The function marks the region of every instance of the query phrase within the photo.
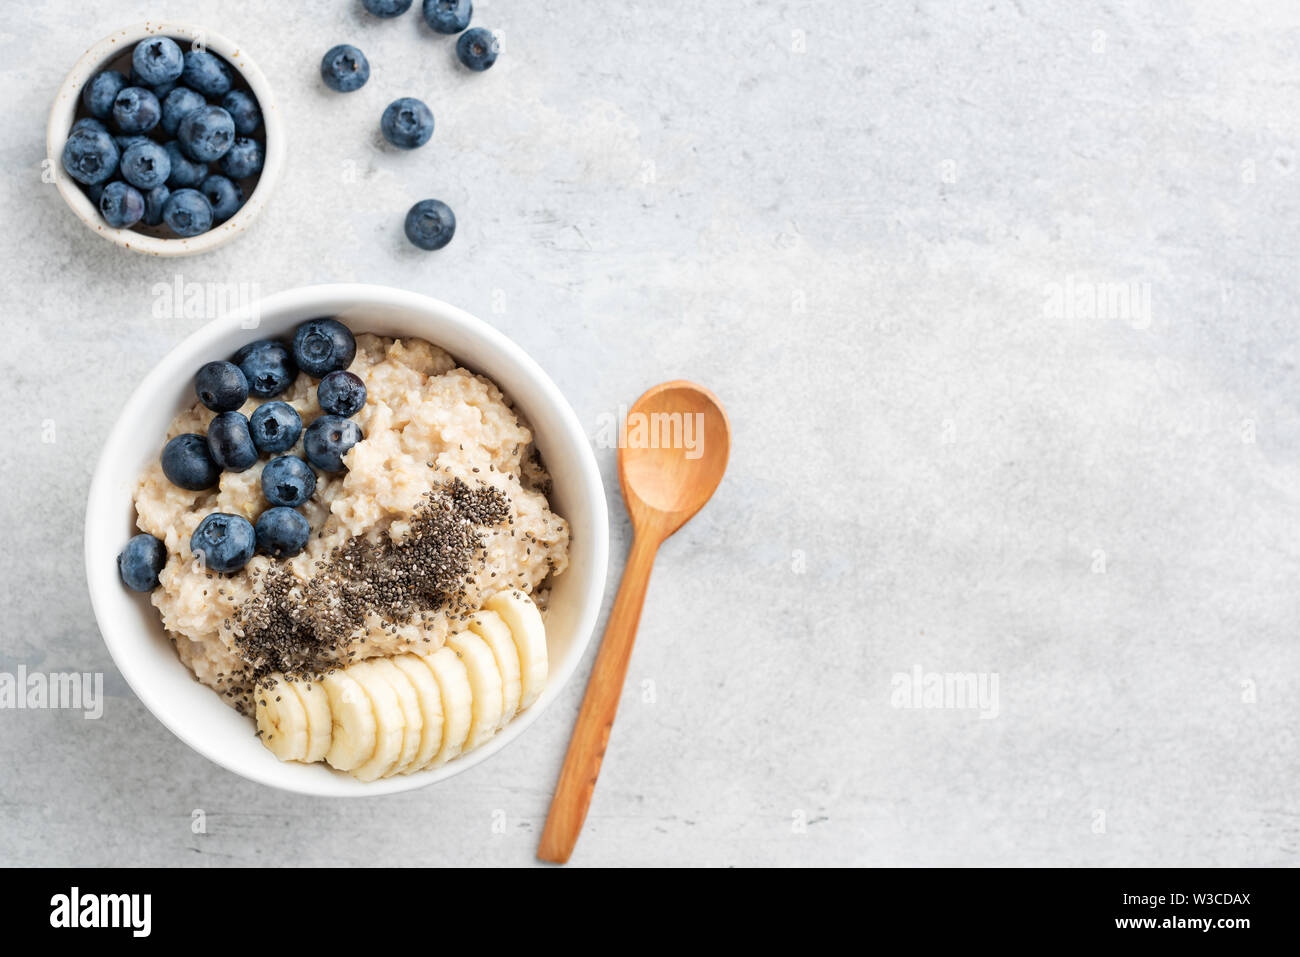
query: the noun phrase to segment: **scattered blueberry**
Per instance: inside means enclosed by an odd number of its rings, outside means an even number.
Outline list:
[[[331,318],[320,318],[305,322],[296,329],[293,340],[293,355],[299,369],[319,379],[338,369],[346,369],[355,357],[356,345],[352,332],[341,323]]]
[[[202,553],[204,563],[208,568],[221,573],[229,573],[241,569],[255,553],[256,535],[253,525],[243,517],[227,513],[215,512],[205,517],[199,524],[191,538],[190,549],[196,556]]]
[[[93,117],[83,117],[75,122],[70,131],[70,136],[84,129],[96,132],[101,132],[107,135],[110,132],[103,122]]]
[[[415,204],[407,213],[404,226],[407,238],[416,246],[426,250],[435,250],[446,246],[454,235],[456,224],[454,213],[445,203],[435,199],[426,199]]]
[[[241,347],[232,360],[244,373],[248,381],[251,396],[262,399],[271,398],[280,394],[290,387],[297,375],[297,367],[288,348],[281,343],[273,340],[259,340]]]
[[[161,127],[168,136],[175,136],[183,118],[191,112],[208,104],[206,99],[200,94],[186,87],[178,86],[171,91],[162,102]]]
[[[258,517],[255,528],[256,545],[259,550],[275,558],[291,558],[301,553],[306,546],[310,537],[310,526],[307,519],[291,507],[274,507],[264,512]]]
[[[185,85],[209,97],[221,97],[232,88],[232,79],[230,69],[223,60],[206,50],[192,50],[184,54],[184,66],[181,78]]]
[[[260,172],[264,164],[264,153],[260,141],[247,137],[238,137],[228,152],[218,161],[219,168],[231,179],[245,179]]]
[[[263,469],[261,483],[264,496],[272,505],[294,508],[301,505],[310,499],[316,488],[316,477],[307,462],[296,456],[283,455],[272,459]]]
[[[250,418],[250,433],[259,451],[266,453],[279,453],[287,451],[296,443],[303,430],[302,420],[298,412],[288,403],[281,401],[274,401],[263,404],[254,411]]]
[[[319,405],[324,412],[345,417],[354,415],[364,407],[367,395],[366,387],[359,377],[348,371],[337,370],[328,374],[320,381],[317,392]]]
[[[154,37],[137,43],[132,55],[132,64],[135,74],[149,86],[153,86],[175,81],[181,76],[184,66],[182,51],[175,41],[166,37]]]
[[[211,456],[204,436],[194,433],[187,433],[175,437],[166,444],[161,454],[161,463],[164,474],[175,486],[192,491],[202,491],[216,486],[220,478],[220,469]]]
[[[392,144],[402,149],[414,149],[426,144],[434,132],[434,117],[429,108],[420,100],[409,97],[403,97],[388,105],[381,118],[381,130],[385,138]]]
[[[155,536],[141,533],[131,538],[117,559],[119,572],[124,583],[132,590],[138,592],[152,591],[159,583],[159,574],[166,562],[166,548],[163,542]]]
[[[143,87],[125,87],[117,95],[113,102],[112,115],[115,123],[120,132],[127,134],[143,133],[151,130],[159,123],[161,116],[161,105],[153,92]]]
[[[107,225],[116,228],[127,228],[142,220],[145,210],[144,197],[136,188],[120,181],[114,181],[106,186],[98,201],[98,208]]]
[[[204,163],[197,163],[186,156],[178,141],[172,140],[163,145],[171,164],[171,173],[167,182],[171,188],[190,188],[197,187],[208,174],[208,165]]]
[[[363,0],[363,4],[366,10],[376,17],[385,18],[393,18],[405,13],[411,6],[413,0]]]
[[[191,237],[202,233],[211,228],[213,221],[213,213],[211,205],[202,193],[190,188],[184,188],[173,192],[163,206],[163,220],[179,237]]]
[[[260,109],[255,98],[246,91],[233,89],[224,96],[220,104],[232,117],[237,133],[244,136],[252,134],[261,123],[262,118]]]
[[[349,44],[341,44],[333,47],[323,57],[320,70],[323,82],[331,89],[337,92],[348,93],[361,88],[369,80],[370,69],[367,59],[359,49]]]
[[[229,113],[217,106],[207,105],[198,108],[186,114],[181,120],[176,134],[182,148],[191,159],[203,162],[214,162],[228,151],[235,139],[234,123]]]
[[[436,32],[449,35],[459,33],[467,27],[471,19],[472,7],[470,0],[423,0],[423,16],[428,25]]]
[[[162,224],[163,209],[170,195],[170,189],[165,185],[160,185],[144,193],[145,209],[141,222],[149,226],[158,226]]]
[[[207,408],[216,412],[228,412],[237,410],[242,407],[248,397],[249,391],[248,381],[239,367],[233,363],[225,361],[211,361],[201,367],[195,378],[195,390],[199,399]]]
[[[499,42],[496,36],[484,28],[473,28],[462,34],[457,41],[457,53],[460,60],[469,69],[480,72],[488,69],[496,62],[499,51]]]
[[[211,205],[214,218],[219,222],[230,218],[242,205],[244,201],[242,190],[226,176],[214,174],[205,178],[199,188]]]
[[[149,190],[162,185],[166,182],[171,172],[171,161],[165,149],[153,141],[145,140],[129,146],[122,154],[120,163],[122,176],[132,185],[142,190]]]
[[[259,455],[251,437],[248,420],[240,412],[226,411],[215,416],[209,424],[207,436],[208,448],[213,460],[224,470],[234,472],[243,472],[258,461]]]
[[[92,116],[101,120],[107,119],[111,114],[115,99],[118,93],[128,85],[127,78],[120,72],[109,70],[97,74],[87,83],[82,92],[83,103]]]
[[[304,450],[310,463],[327,472],[338,472],[344,470],[342,456],[363,438],[362,430],[353,420],[327,414],[316,418],[307,428],[304,439]]]
[[[72,134],[65,145],[62,156],[62,162],[65,169],[72,178],[85,185],[93,185],[107,181],[117,169],[120,156],[119,151],[111,136],[106,133],[88,128],[84,128]]]

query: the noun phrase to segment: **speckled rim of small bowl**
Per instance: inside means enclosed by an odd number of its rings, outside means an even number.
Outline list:
[[[127,249],[162,257],[189,256],[213,250],[233,240],[252,224],[266,204],[280,176],[286,154],[285,133],[278,108],[265,75],[239,45],[220,34],[204,28],[179,23],[148,21],[116,31],[90,47],[69,73],[56,96],[47,127],[47,163],[60,194],[79,219],[93,232]],[[260,105],[265,133],[265,163],[255,189],[234,217],[195,238],[162,238],[108,226],[79,183],[68,176],[61,163],[62,152],[75,118],[84,84],[130,45],[155,34],[197,41],[229,62],[243,77]]]

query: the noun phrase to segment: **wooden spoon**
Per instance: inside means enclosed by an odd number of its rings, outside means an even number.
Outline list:
[[[539,846],[538,858],[564,864],[572,853],[585,818],[618,707],[652,566],[659,546],[704,506],[720,483],[728,461],[731,427],[721,403],[710,391],[687,381],[673,381],[653,387],[639,398],[628,414],[626,436],[620,436],[618,459],[620,484],[634,531],[634,541],[589,682]]]

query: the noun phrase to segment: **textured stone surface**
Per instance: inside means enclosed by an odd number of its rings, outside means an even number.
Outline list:
[[[65,72],[89,42],[139,16],[132,3],[28,6],[0,32],[4,123],[0,279],[6,407],[0,669],[103,670],[110,698],[99,722],[64,712],[0,711],[0,863],[530,863],[587,669],[522,740],[486,764],[425,792],[351,803],[308,800],[251,785],[194,755],[148,714],[111,665],[89,610],[81,559],[83,498],[101,439],[136,380],[204,318],[157,316],[156,282],[256,283],[263,293],[317,281],[364,280],[425,291],[473,310],[515,338],[549,370],[591,429],[653,382],[689,376],[726,401],[736,435],[730,475],[710,507],[666,545],[656,569],[618,723],[575,864],[1295,864],[1300,854],[1297,778],[1300,423],[1296,397],[1300,12],[1265,3],[1176,3],[1143,10],[1063,3],[724,4],[476,3],[476,23],[504,30],[505,52],[491,73],[471,76],[413,14],[381,23],[342,0],[324,5],[173,3],[168,12],[244,40],[277,89],[293,135],[288,177],[258,226],[230,248],[172,264],[129,255],[91,236],[40,178],[46,108]],[[894,708],[892,677],[913,670],[998,674],[998,713]],[[400,155],[377,143],[377,116],[399,94],[425,97],[439,124],[427,148]],[[460,232],[444,252],[423,255],[401,237],[404,210],[431,195],[455,208]],[[315,73],[323,50],[345,40],[363,47],[374,69],[369,86],[345,98],[324,90]],[[1150,311],[1080,310],[1090,284],[1131,284]],[[610,449],[598,450],[616,517],[611,596],[627,538]]]

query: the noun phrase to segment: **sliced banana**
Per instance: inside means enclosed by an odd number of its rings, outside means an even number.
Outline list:
[[[255,717],[263,744],[281,761],[303,761],[308,753],[308,716],[302,702],[290,683],[277,674],[271,680],[269,687],[258,690]]]
[[[521,667],[519,655],[510,630],[501,617],[493,611],[480,611],[467,620],[469,629],[483,639],[491,649],[502,679],[503,707],[498,729],[504,727],[518,711],[521,697]]]
[[[374,658],[366,661],[377,674],[389,683],[396,695],[399,708],[401,712],[403,737],[399,756],[394,766],[385,772],[385,777],[408,770],[419,750],[423,725],[419,699],[414,685],[393,663],[392,658]]]
[[[332,723],[331,746],[325,758],[330,765],[341,771],[352,771],[366,763],[376,750],[377,736],[377,723],[370,697],[357,681],[347,673],[341,670],[327,676],[321,681],[328,697]]]
[[[464,750],[473,720],[473,694],[467,667],[460,657],[451,648],[443,647],[433,654],[420,657],[429,667],[436,680],[440,690],[444,721],[441,746],[428,766],[436,767],[458,756]]]
[[[518,652],[521,671],[521,695],[519,710],[526,709],[537,700],[546,684],[549,666],[545,627],[539,611],[531,598],[520,590],[512,589],[495,595],[484,604],[484,608],[499,615],[509,628]]]
[[[390,659],[394,667],[404,674],[415,690],[422,721],[420,741],[416,754],[402,773],[408,773],[422,769],[430,763],[441,747],[444,722],[441,690],[427,662],[413,654],[402,654]]]
[[[375,749],[368,760],[351,771],[353,775],[363,781],[373,781],[384,775],[395,766],[402,752],[404,716],[395,691],[390,683],[375,666],[374,662],[367,660],[353,663],[346,669],[349,676],[355,680],[369,696],[377,728]]]
[[[290,683],[301,700],[307,715],[308,742],[304,761],[311,763],[323,760],[330,749],[332,737],[332,720],[329,700],[327,694],[319,681],[298,680]]]
[[[462,631],[449,634],[446,647],[450,648],[459,656],[466,666],[472,691],[472,719],[469,734],[464,749],[469,752],[487,741],[496,731],[501,720],[503,705],[503,682],[491,649],[482,638],[470,631]]]

